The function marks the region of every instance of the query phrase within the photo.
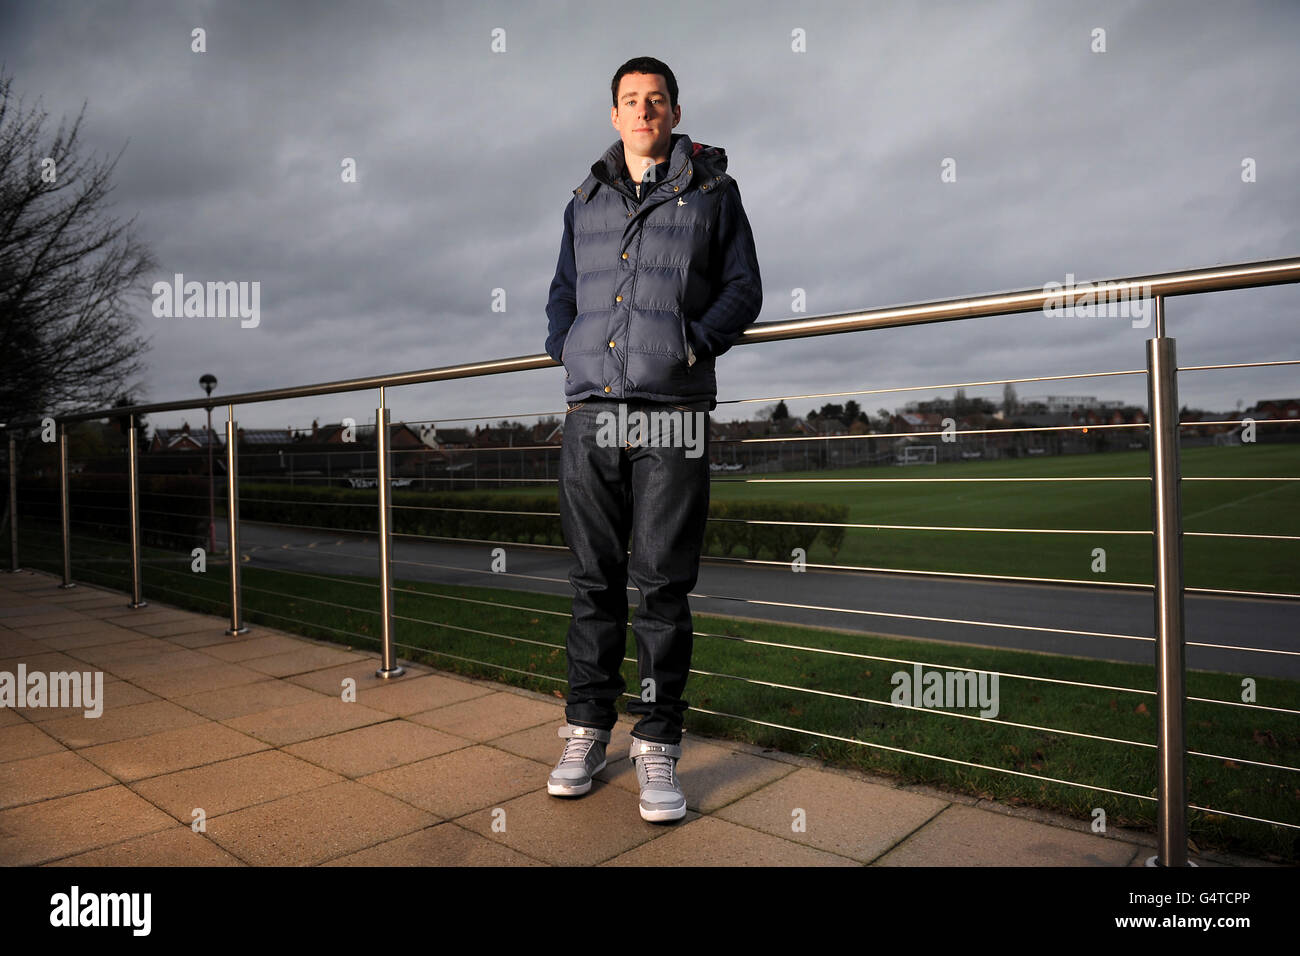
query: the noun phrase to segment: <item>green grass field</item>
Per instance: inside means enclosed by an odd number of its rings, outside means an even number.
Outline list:
[[[1109,531],[1151,531],[1150,481],[957,483],[930,479],[973,478],[1148,478],[1150,456],[1144,451],[883,468],[864,468],[771,474],[754,477],[714,476],[711,494],[717,500],[800,501],[849,505],[848,523],[989,528],[1058,529],[1088,533],[1069,534],[846,529],[843,546],[835,557],[818,542],[808,554],[809,563],[1143,584],[1152,582],[1152,535],[1105,534]],[[1185,586],[1300,594],[1300,541],[1194,537],[1191,532],[1300,536],[1300,481],[1192,482],[1182,484]],[[1182,456],[1183,478],[1300,478],[1300,444],[1185,449]],[[1105,549],[1105,573],[1093,572],[1096,548]],[[897,479],[898,483],[851,483],[856,478]],[[536,494],[554,497],[553,489],[543,487]]]
[[[1111,825],[1153,826],[1156,777],[1153,667],[952,645],[697,615],[688,732],[739,739],[913,782],[925,782],[1008,803],[1045,807],[1086,819],[1100,806]],[[1197,846],[1228,848],[1294,862],[1300,859],[1300,773],[1250,763],[1300,767],[1300,719],[1279,711],[1191,701],[1187,705],[1188,748],[1188,772],[1191,804],[1292,824],[1288,829],[1192,810],[1189,830]],[[508,591],[397,581],[395,631],[401,657],[562,696],[569,599]],[[1149,523],[1148,483],[857,484],[717,481],[713,494],[847,502],[853,522],[1138,529]],[[270,571],[244,565],[245,620],[376,651],[380,632],[376,580]],[[1054,576],[1044,558],[997,543],[1004,535],[931,533],[934,547],[904,542],[904,532],[849,531],[841,563],[904,566]],[[1183,487],[1187,530],[1297,534],[1297,483],[1190,483]],[[945,668],[1000,670],[1001,713],[991,721],[890,707],[891,675],[914,661]],[[1187,539],[1189,585],[1230,586],[1297,591],[1295,541],[1273,551],[1247,539],[1238,553],[1224,548],[1239,539]],[[811,474],[806,477],[1037,477],[1144,474],[1145,453],[1115,454]],[[146,597],[217,614],[227,614],[228,569],[215,561],[204,576],[189,572],[187,559],[149,549],[144,574]],[[1184,456],[1183,476],[1297,476],[1300,445],[1189,450]],[[1081,551],[1080,568],[1065,576],[1088,579],[1091,547],[1106,547],[1111,581],[1117,564],[1149,554],[1150,537],[1021,535],[1011,538],[1028,549],[1054,540],[1068,544],[1058,563]],[[74,536],[74,578],[127,590],[129,572],[121,544]],[[56,537],[21,522],[23,563],[57,572],[61,566]],[[1188,696],[1238,702],[1241,675],[1188,674]],[[1261,679],[1258,701],[1270,708],[1300,709],[1300,682]],[[1102,690],[1031,680],[1035,676],[1104,686]],[[899,749],[984,766],[978,767],[898,753]],[[625,663],[624,678],[636,688],[635,666]]]

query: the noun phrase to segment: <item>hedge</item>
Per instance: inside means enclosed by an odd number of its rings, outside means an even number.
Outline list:
[[[405,535],[564,545],[557,504],[555,496],[464,492],[417,492],[393,490],[393,532]],[[751,558],[771,557],[776,560],[790,560],[795,547],[809,552],[817,540],[836,556],[845,536],[843,527],[816,527],[817,523],[847,521],[848,506],[797,502],[741,502],[712,500],[703,548],[707,555],[728,556],[741,549]],[[368,532],[377,531],[377,491],[371,490],[242,482],[240,486],[240,517],[245,520]],[[756,521],[806,522],[812,525],[747,524]]]
[[[139,480],[139,513],[142,545],[187,551],[206,543],[208,534],[208,487],[206,478],[186,476],[141,476]],[[107,473],[103,474],[76,474],[69,476],[70,533],[126,542],[129,538],[127,475]],[[57,476],[24,480],[18,488],[19,521],[25,516],[58,523],[61,519]],[[221,504],[222,496],[218,488],[217,505]]]

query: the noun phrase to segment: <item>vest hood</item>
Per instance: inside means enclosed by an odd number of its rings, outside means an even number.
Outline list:
[[[665,181],[678,185],[683,189],[694,180],[707,181],[720,179],[727,169],[728,159],[724,147],[692,142],[688,135],[673,133],[670,142],[669,170]],[[624,142],[620,139],[615,141],[593,165],[587,178],[574,191],[574,196],[586,203],[593,194],[600,186],[615,188],[625,166]]]

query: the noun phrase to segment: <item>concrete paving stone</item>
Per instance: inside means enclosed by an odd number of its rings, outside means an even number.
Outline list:
[[[29,581],[17,587],[17,582],[6,581],[5,599],[0,604],[0,618],[27,616],[44,606],[43,599],[46,595],[42,593],[57,586],[52,581],[38,587],[32,587]],[[9,574],[3,575],[8,580]]]
[[[61,751],[27,759],[0,764],[0,809],[56,798],[116,784],[114,780],[92,764],[70,751]]]
[[[265,657],[296,650],[304,646],[315,646],[296,639],[277,634],[270,634],[233,641],[211,646],[205,649],[204,653],[229,662],[240,662],[255,658]]]
[[[251,714],[319,700],[323,696],[305,688],[278,679],[264,679],[256,682],[227,687],[173,698],[177,704],[214,720],[226,720]]]
[[[79,661],[108,670],[114,664],[134,659],[148,659],[172,652],[177,652],[178,648],[161,639],[137,636],[134,640],[97,645],[69,648],[67,652]]]
[[[105,674],[103,689],[103,707],[105,711],[147,702],[160,700],[157,696],[111,675]],[[84,718],[86,707],[66,707],[48,708],[24,708],[21,712],[26,719],[39,724],[68,717]]]
[[[176,825],[173,819],[125,787],[118,785],[0,811],[0,866],[22,866],[38,864],[69,856]]]
[[[359,700],[361,694],[369,687],[387,687],[400,685],[406,677],[386,680],[374,675],[381,663],[379,656],[371,655],[356,659],[334,666],[308,672],[290,675],[283,679],[293,683],[326,694],[337,697],[342,693],[343,680],[351,678],[355,682]]]
[[[0,607],[0,620],[6,621],[11,618],[16,618],[30,615],[41,607],[40,602],[32,598],[22,598],[6,600]],[[8,622],[4,626],[9,627]]]
[[[260,741],[216,722],[207,722],[194,726],[164,731],[147,736],[104,744],[78,751],[82,756],[124,782],[139,780],[205,764],[213,763],[265,749],[266,745]]]
[[[885,866],[1122,866],[1130,860],[1132,850],[1129,844],[965,806],[951,806],[876,863]]]
[[[706,816],[684,824],[667,835],[622,854],[604,865],[611,866],[639,866],[670,867],[687,866],[860,866],[856,861],[743,827],[714,817]]]
[[[25,602],[39,602],[45,595],[37,592],[58,590],[58,594],[67,592],[58,586],[62,578],[51,573],[40,571],[34,568],[20,568],[19,573],[6,572],[0,580],[4,581],[6,592],[11,603],[18,604]]]
[[[375,678],[372,674],[368,683],[356,682],[357,700],[366,706],[402,717],[450,705],[495,693],[494,689],[435,674],[390,680]],[[336,679],[329,693],[339,693],[339,684]],[[295,683],[305,683],[299,677]]]
[[[409,720],[453,734],[483,742],[545,723],[558,726],[564,722],[564,708],[558,703],[552,704],[508,692],[498,692],[409,716]]]
[[[3,578],[7,591],[21,595],[34,589],[53,588],[61,579],[47,572],[41,572],[30,568],[22,569],[16,574],[6,573]]]
[[[0,710],[0,727],[12,726],[26,723],[27,721],[23,715],[11,708],[3,706]]]
[[[562,711],[559,719],[549,723],[545,723],[492,740],[493,747],[531,759],[552,767],[558,762],[565,746],[564,740],[558,736],[558,729],[566,724]],[[622,762],[631,768],[628,756],[632,738],[629,732],[632,723],[620,721],[613,729],[610,742],[606,749],[607,769],[597,773],[597,779],[607,780],[605,774],[611,771],[617,772],[616,765]]]
[[[39,671],[44,673],[94,670],[99,668],[88,666],[86,662],[78,658],[59,651],[43,651],[43,652],[0,659],[0,672],[7,672],[17,676],[19,664],[24,665],[28,674]]]
[[[325,736],[392,719],[391,715],[339,699],[322,696],[315,700],[224,720],[226,725],[280,747],[317,737]]]
[[[124,593],[87,583],[81,583],[75,588],[66,590],[55,587],[52,592],[61,600],[74,601],[79,604],[94,605],[108,605],[116,603],[122,599]]]
[[[173,698],[264,681],[265,675],[237,664],[218,663],[186,670],[145,675],[131,681],[156,695]]]
[[[1004,805],[988,799],[980,799],[974,804],[970,804],[981,810],[985,810],[1066,829],[1081,833],[1091,834],[1091,819],[1080,819],[1071,817],[1059,812],[1027,805]],[[1122,829],[1113,826],[1107,837],[1114,839]]]
[[[1278,866],[1287,864],[1278,864],[1247,858],[1234,858],[1232,862],[1212,856],[1194,853],[1189,847],[1188,859],[1196,864],[1197,868],[1228,868],[1236,866]],[[1139,867],[1146,868],[1146,861],[1150,858],[1158,855],[1158,851],[1154,846],[1150,847],[1131,844],[1126,844],[1133,848],[1134,853],[1133,858],[1123,866],[1129,867]]]
[[[47,734],[30,722],[0,728],[0,764],[62,751],[66,749],[58,740]]]
[[[84,619],[24,628],[20,633],[24,636],[36,640],[72,636],[94,632],[107,626],[102,621],[95,617],[85,617]]]
[[[134,628],[146,624],[156,624],[168,622],[187,621],[197,622],[201,626],[206,623],[203,617],[190,612],[158,605],[152,605],[139,609],[124,608],[122,613],[102,612],[98,615],[103,619],[122,626]]]
[[[208,819],[207,837],[248,864],[285,866],[317,865],[437,823],[433,816],[354,781],[346,781]]]
[[[56,601],[66,605],[72,605],[76,607],[115,607],[122,602],[122,592],[112,591],[106,591],[91,584],[82,584],[65,592],[63,588],[55,588],[53,595]]]
[[[288,652],[250,659],[244,665],[268,675],[281,678],[324,669],[364,659],[368,656],[356,652],[308,644]]]
[[[100,590],[96,586],[83,583],[79,583],[76,587],[70,589],[54,588],[50,597],[50,601],[57,604],[82,603],[100,598],[106,593]]]
[[[85,619],[85,615],[72,610],[49,608],[42,609],[23,615],[14,615],[5,617],[6,627],[21,631],[29,627],[41,627],[59,623],[80,621]]]
[[[488,806],[494,806],[540,787],[544,789],[551,767],[485,746],[476,745],[363,777],[358,781],[446,819]]]
[[[324,866],[484,867],[507,866],[544,867],[542,863],[451,823],[435,824],[421,830],[328,862]]]
[[[209,818],[304,791],[340,782],[344,778],[278,750],[266,750],[255,753],[134,782],[132,789],[189,827],[194,821],[193,811],[200,807]]]
[[[44,864],[48,867],[220,867],[243,866],[243,863],[207,839],[205,835],[194,833],[189,826],[175,826],[116,844]]]
[[[132,625],[133,629],[141,633],[160,638],[169,638],[173,636],[206,631],[227,626],[224,622],[214,622],[207,618],[170,621],[154,624],[144,624]]]
[[[456,823],[492,841],[553,865],[570,866],[594,866],[642,844],[660,839],[699,815],[689,811],[683,821],[671,824],[648,823],[640,818],[637,797],[598,781],[587,794],[577,798],[560,798],[547,795],[542,775],[543,788],[509,801],[497,801],[455,819]],[[493,821],[504,821],[505,832],[493,831]]]
[[[77,714],[41,723],[40,728],[69,748],[80,749],[206,723],[205,718],[167,700],[157,700],[123,707],[106,708],[99,718],[90,718]],[[109,689],[107,685],[104,693],[107,700]]]
[[[171,673],[211,666],[214,662],[212,658],[197,651],[178,648],[155,656],[151,655],[117,662],[110,665],[113,674],[125,680],[131,681],[151,675]]]
[[[89,595],[103,595],[111,592],[99,585],[87,582],[77,583],[75,588],[70,589],[54,588],[55,600],[75,600],[78,596]],[[62,578],[48,572],[42,572],[51,583],[60,582]]]
[[[204,648],[222,645],[250,639],[249,635],[225,635],[225,630],[229,625],[228,620],[219,624],[206,626],[197,630],[176,634],[169,635],[167,640],[176,645],[194,649]]]
[[[103,622],[96,621],[93,629],[71,634],[43,638],[42,643],[48,648],[53,650],[68,651],[76,648],[127,642],[140,639],[140,635],[132,630]]]
[[[800,769],[717,811],[719,818],[791,841],[867,863],[880,856],[949,806],[945,801],[860,781],[833,772]],[[794,830],[795,823],[802,823],[804,832]],[[796,809],[804,812],[796,817]]]
[[[946,802],[970,806],[976,806],[981,803],[981,798],[974,796],[955,792],[925,784],[902,784],[898,788],[907,792],[930,796]],[[889,782],[881,778],[882,785],[889,785]]]
[[[0,660],[23,659],[42,654],[50,653],[53,649],[47,646],[43,641],[23,636],[20,632],[6,631],[0,638]]]
[[[342,733],[301,742],[284,748],[286,752],[350,778],[360,777],[470,746],[472,741],[400,719],[371,725]]]

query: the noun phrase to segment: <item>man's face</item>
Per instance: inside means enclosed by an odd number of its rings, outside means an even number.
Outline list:
[[[669,109],[669,97],[665,81],[660,74],[628,73],[620,79],[617,107],[611,107],[611,121],[620,134],[627,154],[642,157],[667,156],[672,130],[680,120],[681,113],[680,104]],[[645,170],[630,170],[635,179],[639,179]]]

